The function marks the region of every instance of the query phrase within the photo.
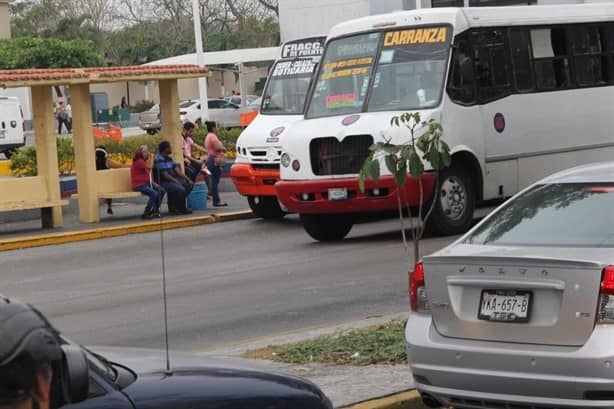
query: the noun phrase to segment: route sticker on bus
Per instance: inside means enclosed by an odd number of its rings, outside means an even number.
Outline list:
[[[355,104],[359,97],[354,93],[349,93],[345,94],[333,95],[326,97],[326,108],[333,109],[347,106],[351,106]]]

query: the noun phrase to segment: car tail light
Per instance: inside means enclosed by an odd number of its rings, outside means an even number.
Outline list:
[[[425,285],[424,271],[422,261],[416,264],[414,270],[409,275],[409,288],[411,311],[425,313],[430,311]]]
[[[188,113],[185,111],[180,111],[180,115],[185,115]]]
[[[603,324],[614,323],[614,265],[606,266],[603,271],[599,297],[598,319],[598,323]]]

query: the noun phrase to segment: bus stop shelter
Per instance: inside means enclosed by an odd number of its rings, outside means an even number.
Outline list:
[[[99,202],[101,198],[119,197],[123,194],[131,194],[129,169],[111,169],[97,172],[95,165],[95,144],[93,133],[90,94],[90,84],[136,81],[158,81],[160,93],[160,110],[163,126],[162,137],[171,143],[176,162],[183,164],[179,112],[178,80],[208,76],[208,69],[192,65],[167,65],[159,66],[104,67],[90,68],[14,70],[0,70],[0,87],[5,88],[31,87],[37,166],[37,176],[32,177],[0,179],[0,211],[10,211],[30,209],[40,209],[43,228],[63,226],[62,207],[69,203],[61,199],[55,125],[53,91],[53,86],[69,86],[73,119],[73,140],[78,194],[79,221],[83,223],[95,223],[100,221]]]

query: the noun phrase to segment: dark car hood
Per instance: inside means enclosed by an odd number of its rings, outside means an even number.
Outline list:
[[[231,359],[220,359],[175,352],[170,353],[171,375],[165,373],[165,352],[160,350],[96,347],[94,351],[104,356],[109,360],[131,369],[137,374],[137,380],[122,391],[133,401],[137,409],[169,408],[180,409],[194,408],[205,409],[256,408],[278,409],[285,408],[308,409],[321,409],[330,407],[330,402],[313,383],[297,377],[271,372],[253,365],[241,363]]]

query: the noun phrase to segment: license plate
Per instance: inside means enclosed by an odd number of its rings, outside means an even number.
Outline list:
[[[347,189],[345,188],[332,188],[328,190],[328,196],[329,200],[334,201],[347,200],[348,196]]]
[[[478,315],[478,319],[487,321],[511,323],[525,323],[529,321],[530,311],[532,299],[532,293],[529,291],[515,290],[482,290]]]

